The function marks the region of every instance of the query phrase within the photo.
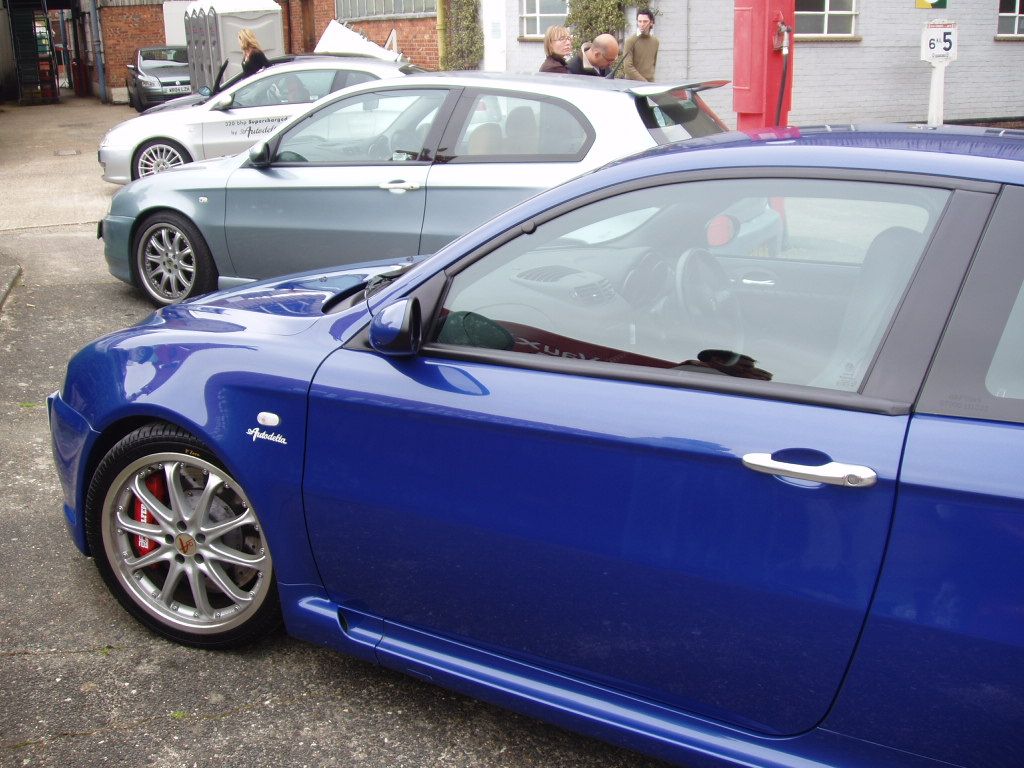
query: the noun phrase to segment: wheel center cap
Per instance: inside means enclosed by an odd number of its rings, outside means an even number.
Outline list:
[[[197,550],[197,543],[193,537],[185,533],[181,533],[176,537],[175,542],[176,547],[179,553],[185,556],[191,556],[195,554]]]

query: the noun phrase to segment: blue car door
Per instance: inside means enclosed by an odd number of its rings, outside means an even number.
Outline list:
[[[909,429],[888,556],[857,657],[827,727],[858,737],[883,741],[898,749],[973,768],[1018,765],[1024,752],[1024,610],[1024,485],[1021,481],[1020,458],[1024,453],[1024,264],[1019,255],[1024,187],[1007,187],[1002,194],[931,369]]]
[[[892,378],[892,362],[880,353],[918,264],[952,194],[948,189],[840,179],[732,178],[607,192],[524,231],[472,263],[455,265],[431,326],[431,343],[414,359],[386,359],[355,343],[324,361],[311,389],[310,440],[304,491],[312,546],[331,600],[381,620],[380,655],[453,654],[470,647],[528,670],[544,670],[577,682],[769,734],[796,734],[815,726],[827,713],[853,654],[886,550],[909,405],[871,395],[873,381]],[[786,263],[784,283],[742,278],[755,261],[758,275]]]

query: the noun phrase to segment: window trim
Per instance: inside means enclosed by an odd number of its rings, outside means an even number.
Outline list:
[[[1019,257],[1019,234],[1020,206],[1024,204],[1024,187],[1007,185],[1000,195],[977,255],[972,264],[924,385],[915,413],[1024,424],[1024,406],[1019,398],[1000,398],[989,393],[984,381],[1005,328],[1006,322],[1024,283],[1024,262]]]
[[[814,41],[845,41],[858,41],[862,39],[857,32],[857,24],[859,15],[858,0],[851,0],[852,8],[848,10],[832,10],[828,7],[833,0],[824,0],[825,6],[824,11],[794,11],[795,26],[794,33],[794,38],[799,41],[807,42]],[[821,17],[823,21],[823,29],[828,30],[830,14],[834,18],[845,17],[851,17],[851,32],[831,33],[826,31],[818,32],[807,32],[801,33],[796,31],[799,27],[800,18]]]
[[[509,367],[744,395],[768,399],[889,415],[907,415],[916,400],[949,311],[999,189],[999,184],[945,177],[852,169],[756,167],[682,172],[651,179],[639,179],[601,189],[554,207],[535,217],[519,222],[411,291],[423,306],[424,339],[432,339],[453,277],[518,236],[532,232],[537,226],[572,210],[629,191],[693,181],[762,178],[822,179],[932,187],[951,190],[951,199],[924,252],[905,299],[897,311],[858,392],[853,392],[630,365],[567,359],[425,342],[420,354],[427,357],[493,364]],[[368,350],[369,324],[346,347]],[[375,306],[382,306],[396,297],[382,294]]]

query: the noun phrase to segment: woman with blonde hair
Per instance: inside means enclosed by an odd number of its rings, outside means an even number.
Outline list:
[[[540,68],[540,72],[568,73],[565,60],[572,54],[572,36],[569,30],[562,26],[552,26],[547,29],[544,40],[544,46],[546,57]]]
[[[250,27],[239,30],[238,39],[243,56],[242,69],[242,74],[246,77],[254,74],[268,65],[268,60],[262,49],[254,32]]]

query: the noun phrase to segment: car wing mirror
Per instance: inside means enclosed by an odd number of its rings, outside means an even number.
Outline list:
[[[249,151],[249,161],[252,166],[258,168],[268,168],[271,164],[271,151],[267,142],[261,141],[251,147]]]
[[[135,65],[130,63],[126,65],[127,69],[133,72],[137,71],[137,69]]]
[[[418,353],[422,343],[422,329],[420,304],[417,298],[409,298],[399,300],[387,305],[374,315],[371,321],[369,336],[370,345],[377,351],[390,356],[411,356]]]
[[[210,110],[223,111],[229,110],[233,103],[233,98],[232,94],[223,94],[211,102],[210,106]]]
[[[208,97],[212,95],[212,92],[209,86],[204,85],[200,88],[198,92],[200,96]]]

